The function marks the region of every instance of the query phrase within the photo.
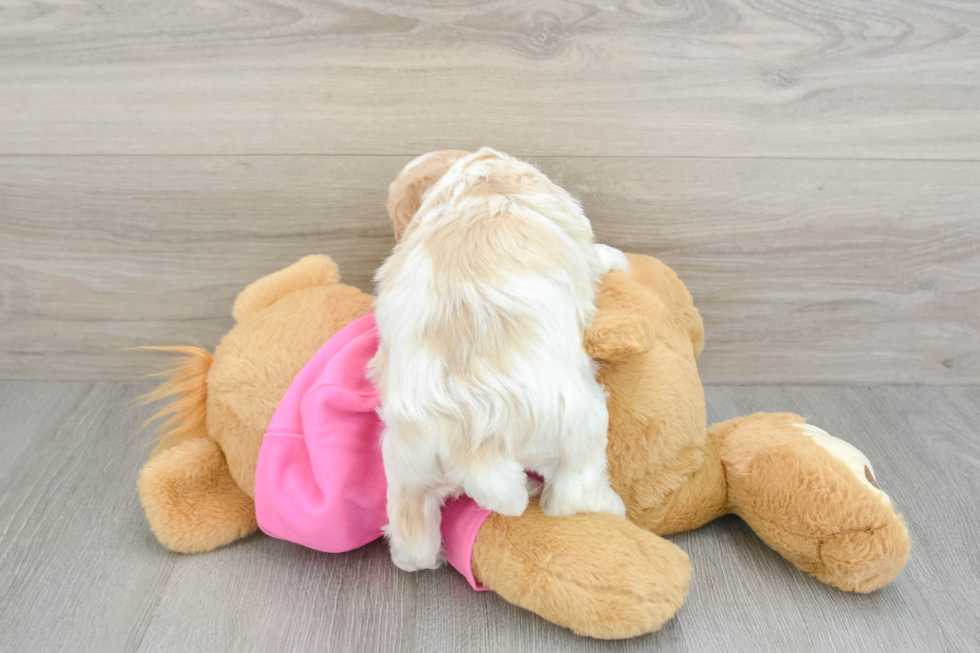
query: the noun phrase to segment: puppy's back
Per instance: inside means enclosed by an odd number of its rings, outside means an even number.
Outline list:
[[[571,376],[589,376],[592,364],[582,349],[582,331],[594,315],[595,288],[599,275],[590,225],[573,199],[532,167],[502,156],[479,158],[480,152],[458,162],[430,191],[398,247],[378,273],[377,315],[381,341],[373,372],[385,405],[385,418],[426,422],[433,413],[466,418],[468,428],[480,430],[483,421],[540,421],[551,403],[560,404],[560,386]]]

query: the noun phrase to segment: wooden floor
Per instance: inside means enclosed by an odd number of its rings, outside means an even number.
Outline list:
[[[709,651],[980,651],[980,436],[980,3],[963,0],[501,0],[490,2],[406,2],[398,0],[0,0],[0,381],[0,444],[0,651]],[[706,321],[707,347],[699,363],[713,420],[760,410],[795,410],[864,449],[909,522],[914,544],[910,566],[894,584],[871,596],[843,595],[793,570],[733,517],[673,539],[691,554],[696,573],[686,607],[660,634],[613,645],[578,638],[487,593],[473,593],[452,570],[407,575],[395,571],[378,544],[333,557],[259,536],[198,558],[167,554],[149,534],[135,491],[136,472],[149,452],[149,435],[137,428],[146,413],[130,405],[159,359],[127,348],[192,342],[212,348],[231,325],[231,303],[243,286],[312,252],[334,256],[346,281],[365,289],[394,242],[384,206],[387,185],[401,166],[424,150],[490,145],[530,160],[581,199],[601,241],[662,259],[681,273]]]
[[[0,0],[0,379],[134,380],[153,364],[149,356],[125,351],[131,346],[195,342],[212,347],[229,327],[232,298],[243,286],[312,252],[335,256],[347,281],[369,290],[371,275],[394,243],[383,206],[387,184],[410,157],[435,148],[490,145],[536,162],[582,200],[601,240],[630,251],[658,256],[682,274],[706,320],[707,348],[700,373],[714,384],[843,383],[980,383],[980,5],[964,0],[496,0],[492,2],[408,2],[389,0],[61,0],[50,2]]]
[[[682,611],[657,634],[612,644],[579,638],[488,593],[475,593],[452,569],[406,574],[393,568],[380,542],[345,555],[324,554],[259,535],[207,555],[187,556],[168,553],[156,543],[144,519],[135,490],[136,473],[149,451],[149,434],[138,429],[147,410],[133,408],[133,399],[148,386],[121,382],[0,382],[0,605],[0,651],[320,651],[362,653],[377,651],[461,652],[481,651],[880,651],[884,653],[980,650],[980,558],[978,554],[980,467],[980,387],[716,387],[707,389],[709,419],[718,420],[758,410],[785,409],[811,416],[813,422],[859,446],[873,460],[878,478],[906,517],[914,546],[909,566],[894,583],[871,595],[851,595],[826,587],[798,571],[766,547],[738,518],[730,517],[671,539],[689,553],[695,570],[690,595]]]

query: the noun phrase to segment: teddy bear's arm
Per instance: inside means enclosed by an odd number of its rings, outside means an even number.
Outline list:
[[[141,500],[152,529],[160,542],[170,550],[182,553],[196,553],[209,551],[236,540],[258,530],[253,499],[239,488],[230,475],[226,459],[218,443],[207,437],[185,441],[158,453],[149,460],[141,471],[138,483]]]
[[[492,514],[482,526],[474,546],[472,564],[477,580],[509,601],[579,634],[600,638],[627,638],[657,630],[677,612],[686,597],[691,570],[687,555],[672,543],[621,518],[606,514],[581,514],[568,517],[546,517],[534,499],[523,515],[515,518]]]
[[[605,275],[596,300],[597,313],[593,322],[586,331],[584,337],[584,346],[589,355],[600,360],[621,360],[635,355],[649,348],[653,339],[650,314],[655,308],[652,293],[631,279],[627,273],[615,271]]]

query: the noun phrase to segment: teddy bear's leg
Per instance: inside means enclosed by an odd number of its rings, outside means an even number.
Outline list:
[[[856,448],[805,422],[800,416],[791,414],[757,414],[725,423],[720,453],[727,480],[729,510],[741,516],[764,541],[798,567],[826,583],[847,591],[870,592],[883,586],[896,577],[906,563],[910,546],[906,526],[887,495],[880,489],[868,459]]]
[[[185,441],[158,453],[149,460],[141,471],[138,484],[142,502],[152,529],[159,541],[170,550],[183,553],[195,553],[209,551],[245,536],[257,530],[254,502],[232,479],[222,450],[214,440],[204,437]]]
[[[484,522],[477,537],[472,556],[473,571],[478,581],[512,603],[579,634],[604,639],[628,638],[656,631],[677,612],[686,597],[691,570],[687,555],[672,543],[622,518],[607,514],[581,514],[564,517],[546,517],[534,498],[521,517],[509,517],[493,514]]]
[[[733,426],[727,422],[708,427],[703,447],[703,460],[695,472],[675,491],[665,498],[662,504],[631,514],[630,518],[639,525],[661,535],[667,535],[689,531],[700,527],[709,522],[730,512],[726,474],[721,458],[721,446]]]

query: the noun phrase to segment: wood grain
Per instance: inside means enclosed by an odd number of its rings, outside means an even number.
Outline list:
[[[706,392],[710,421],[761,410],[793,410],[810,416],[811,421],[859,446],[872,460],[879,481],[904,513],[914,544],[909,565],[894,583],[870,595],[847,594],[820,584],[772,552],[737,518],[726,518],[671,539],[690,554],[694,572],[689,596],[680,613],[656,634],[622,642],[602,642],[582,638],[510,605],[492,593],[475,593],[451,568],[411,575],[394,570],[380,541],[348,554],[323,554],[259,535],[199,557],[168,554],[155,542],[143,518],[135,488],[137,470],[149,452],[149,433],[138,428],[153,407],[135,410],[130,402],[149,385],[122,383],[0,382],[0,602],[0,651],[319,651],[365,653],[376,651],[438,652],[625,651],[964,651],[980,649],[980,567],[975,544],[980,512],[974,499],[980,483],[976,426],[980,421],[980,387],[713,387]]]
[[[69,651],[134,651],[172,571],[177,557],[162,555],[144,526],[133,474],[149,451],[147,437],[134,437],[141,413],[132,408],[138,389],[131,385],[55,384],[0,385],[0,412],[5,419],[1,440],[26,444],[5,463],[0,489],[0,650]],[[51,416],[38,425],[38,411],[49,411]]]
[[[501,1],[489,3],[317,2],[150,0],[64,0],[46,4],[5,0],[0,25],[0,154],[415,154],[442,146],[472,148],[486,143],[525,156],[561,155],[980,159],[980,13],[975,3],[952,0],[743,0]]]
[[[538,157],[534,162],[583,200],[600,239],[623,249],[657,256],[675,268],[688,285],[707,323],[707,346],[699,366],[705,383],[980,383],[980,162],[676,159]],[[347,282],[370,291],[372,274],[394,244],[383,207],[386,186],[407,157],[0,157],[0,378],[119,379],[154,371],[158,357],[124,350],[135,345],[198,343],[212,348],[231,325],[231,305],[237,293],[251,281],[316,251],[335,257]]]

